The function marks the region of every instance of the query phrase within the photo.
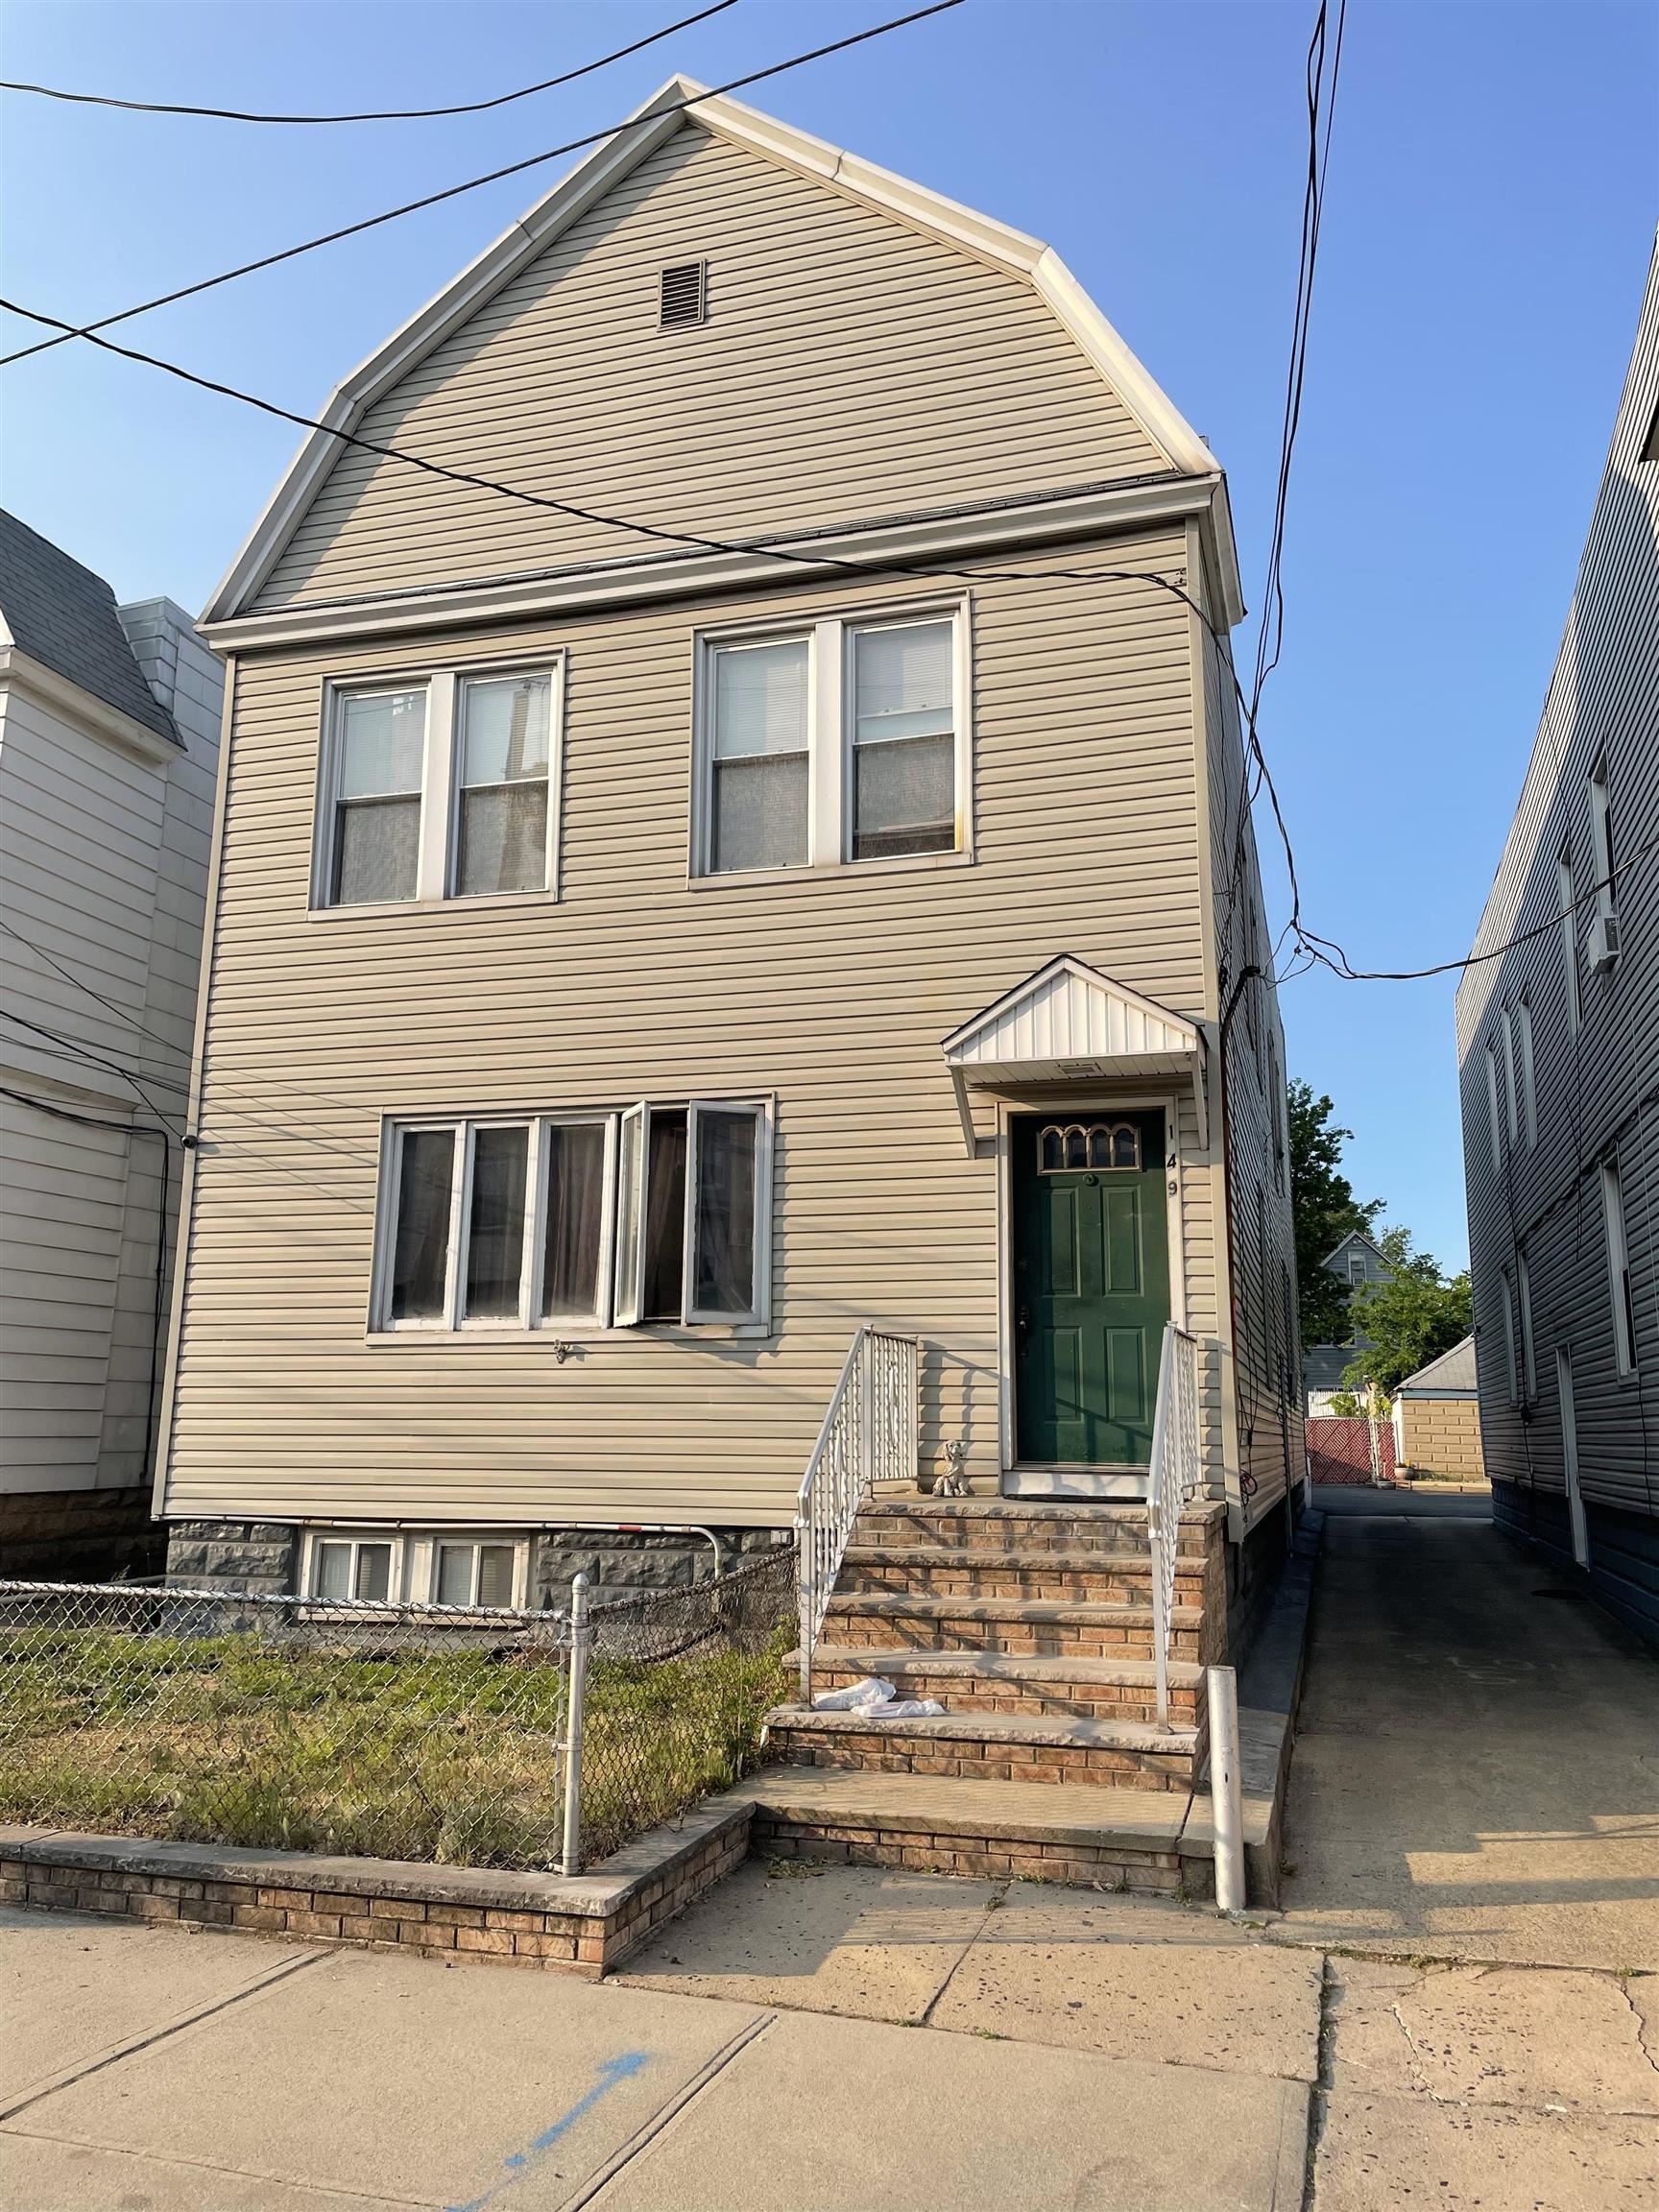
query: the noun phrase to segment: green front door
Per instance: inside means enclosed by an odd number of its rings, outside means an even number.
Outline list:
[[[1028,1464],[1137,1468],[1148,1465],[1163,1330],[1170,1317],[1167,1209],[1162,1112],[1104,1113],[1016,1118],[1011,1124],[1016,1425],[1018,1458]]]

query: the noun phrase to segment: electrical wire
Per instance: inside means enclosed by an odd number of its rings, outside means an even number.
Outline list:
[[[854,47],[962,5],[964,0],[931,0],[929,5],[758,70],[753,71],[655,110],[653,114],[604,128],[532,156],[175,290],[83,326],[57,324],[63,335],[0,356],[0,368],[44,351],[73,336],[82,337],[289,260],[474,190],[617,136],[624,129],[652,127],[661,118]]]
[[[504,107],[575,81],[637,53],[736,5],[738,0],[714,0],[714,4],[569,71],[508,92],[473,102],[416,109],[301,114],[249,111],[203,106],[132,100],[0,79],[0,90],[31,95],[65,103],[152,114],[222,120],[241,123],[315,126],[438,118],[477,113]]]
[[[98,1053],[83,1041],[68,1037],[29,1020],[6,1007],[0,1007],[0,1017],[21,1028],[45,1039],[52,1045],[66,1049],[52,1056],[77,1058],[84,1065],[97,1068],[129,1083],[146,1107],[163,1123],[173,1128],[171,1118],[150,1094],[139,1079],[131,1070]]]
[[[81,990],[103,1006],[116,1019],[143,1035],[148,1035],[141,1023],[59,962],[55,957],[0,917],[0,930],[33,952],[62,978]],[[164,1041],[153,1040],[160,1045]]]

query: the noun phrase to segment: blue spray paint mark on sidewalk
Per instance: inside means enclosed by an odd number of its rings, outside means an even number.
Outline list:
[[[506,2176],[481,2196],[465,2204],[448,2206],[447,2212],[481,2212],[538,2164],[553,2147],[612,2090],[637,2074],[649,2062],[650,2054],[635,2050],[601,2063],[593,2085],[551,2126],[533,2138],[525,2150],[510,2154],[502,2162]]]

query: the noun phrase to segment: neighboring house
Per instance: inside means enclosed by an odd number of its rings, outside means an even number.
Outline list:
[[[1344,1344],[1308,1346],[1304,1356],[1303,1372],[1307,1414],[1310,1418],[1329,1415],[1334,1397],[1347,1387],[1342,1378],[1358,1353],[1368,1341],[1358,1332]],[[1350,1286],[1350,1295],[1365,1286],[1386,1280],[1391,1271],[1379,1245],[1361,1231],[1355,1231],[1342,1240],[1320,1264]]]
[[[1143,1496],[1164,1327],[1171,1318],[1202,1339],[1204,1479],[1229,1507],[1236,1592],[1284,1557],[1286,1470],[1301,1455],[1283,1064],[1235,707],[1215,643],[1242,614],[1222,470],[1046,248],[757,113],[676,80],[346,381],[326,421],[457,471],[437,476],[320,433],[308,440],[204,617],[232,674],[200,1088],[159,1508],[172,1524],[174,1575],[362,1596],[546,1599],[583,1563],[608,1582],[665,1580],[790,1535],[797,1490],[854,1331],[866,1320],[920,1338],[924,1470],[943,1474],[953,1446],[978,1493],[1111,1501]],[[510,480],[522,501],[457,478]]]
[[[1479,1481],[1483,1476],[1475,1341],[1471,1334],[1402,1382],[1393,1394],[1393,1422],[1396,1464],[1403,1469]]]
[[[10,515],[0,516],[0,1574],[99,1575],[162,1563],[149,1513],[166,1269],[180,1190],[180,1149],[165,1130],[182,1131],[199,969],[222,692],[222,668],[182,612],[164,598],[118,608],[108,585]]]
[[[1462,1117],[1484,1451],[1499,1524],[1584,1570],[1600,1599],[1647,1636],[1659,1638],[1659,255],[1655,254],[1632,359],[1555,668],[1516,813],[1456,998]]]

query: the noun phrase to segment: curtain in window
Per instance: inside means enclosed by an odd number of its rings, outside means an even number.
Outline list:
[[[720,648],[713,656],[712,868],[718,871],[804,864],[806,858],[808,767],[807,675],[809,647],[804,638],[764,645]]]
[[[683,1313],[683,1286],[686,1146],[686,1115],[683,1112],[663,1112],[651,1115],[648,1180],[646,1193],[642,1317],[649,1320],[679,1320]]]
[[[426,698],[423,689],[398,693],[347,694],[340,699],[331,897],[337,904],[412,899],[417,887]]]
[[[440,1318],[445,1310],[448,1238],[455,1141],[453,1130],[415,1130],[403,1132],[399,1166],[398,1211],[394,1258],[391,1308],[392,1320]]]
[[[518,1315],[523,1256],[528,1130],[524,1127],[476,1129],[474,1137],[468,1247],[466,1314],[468,1318],[510,1319]]]
[[[366,1543],[358,1545],[355,1582],[355,1595],[358,1599],[384,1602],[389,1599],[392,1546],[382,1543]]]
[[[755,1199],[757,1119],[753,1113],[702,1108],[697,1111],[697,1174],[692,1306],[698,1312],[746,1314],[755,1310]]]
[[[468,682],[461,686],[462,768],[456,889],[461,896],[545,888],[547,880],[548,781],[551,722],[551,678],[544,676]]]
[[[481,1607],[507,1607],[513,1603],[515,1553],[512,1545],[481,1545],[478,1550],[478,1582],[476,1601]]]
[[[597,1314],[604,1189],[605,1128],[599,1123],[550,1124],[545,1131],[548,1166],[542,1300],[542,1315],[549,1318],[592,1319]]]

